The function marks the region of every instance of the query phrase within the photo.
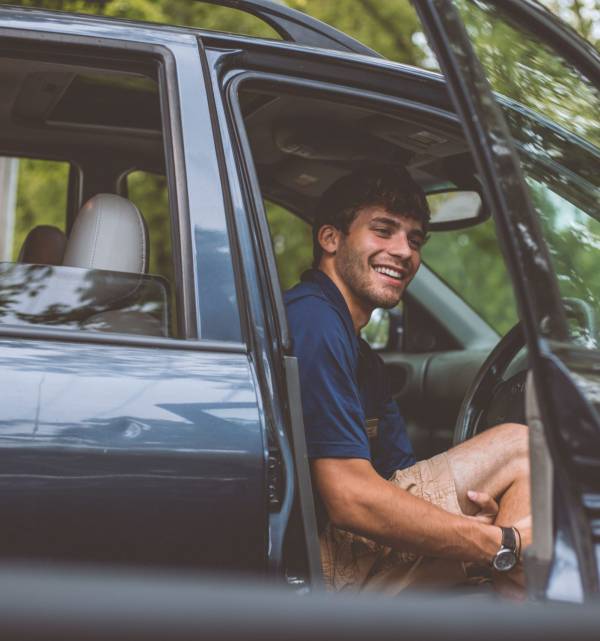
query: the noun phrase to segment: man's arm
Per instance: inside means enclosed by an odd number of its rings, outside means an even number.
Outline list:
[[[498,527],[486,524],[465,516],[455,515],[411,494],[379,476],[368,460],[344,458],[320,458],[312,461],[313,480],[327,510],[330,519],[337,527],[357,533],[395,548],[435,557],[453,558],[465,561],[488,562],[499,549],[501,541],[501,531]]]

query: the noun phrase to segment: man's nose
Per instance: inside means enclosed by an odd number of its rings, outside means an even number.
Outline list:
[[[393,235],[391,244],[388,248],[389,254],[404,260],[408,259],[412,254],[412,249],[410,245],[407,233],[404,231],[399,231]]]

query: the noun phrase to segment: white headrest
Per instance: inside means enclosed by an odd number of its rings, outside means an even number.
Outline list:
[[[143,217],[135,205],[125,198],[111,194],[98,194],[86,202],[80,210],[76,218],[66,246],[63,265],[88,269],[97,269],[135,273],[146,273],[148,254],[147,247],[147,234]]]

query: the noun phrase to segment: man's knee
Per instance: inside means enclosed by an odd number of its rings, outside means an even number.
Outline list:
[[[506,423],[493,428],[498,431],[498,436],[504,444],[502,451],[505,464],[514,470],[513,476],[525,476],[529,474],[529,431],[527,425],[516,423]]]

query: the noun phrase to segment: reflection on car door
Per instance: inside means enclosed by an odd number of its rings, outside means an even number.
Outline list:
[[[536,397],[555,469],[554,513],[554,556],[541,573],[534,558],[528,576],[538,595],[573,600],[587,598],[599,592],[597,558],[600,539],[593,526],[600,507],[600,422],[598,416],[598,372],[600,352],[592,320],[600,308],[584,263],[575,252],[594,252],[596,269],[598,264],[597,221],[599,158],[597,115],[600,111],[600,57],[539,7],[525,2],[456,2],[429,0],[417,5],[430,40],[437,53],[448,80],[453,100],[469,139],[495,219],[516,292],[530,356]],[[565,280],[564,232],[572,223],[580,230],[580,245],[571,251],[571,278],[581,279],[581,295],[573,297]],[[524,103],[528,121],[514,116],[520,112],[516,103]],[[494,97],[489,87],[506,94],[512,101]],[[531,473],[534,483],[541,478],[534,466]],[[552,135],[540,136],[540,131],[552,131]],[[590,193],[586,204],[581,194]],[[533,134],[524,142],[527,129]]]

